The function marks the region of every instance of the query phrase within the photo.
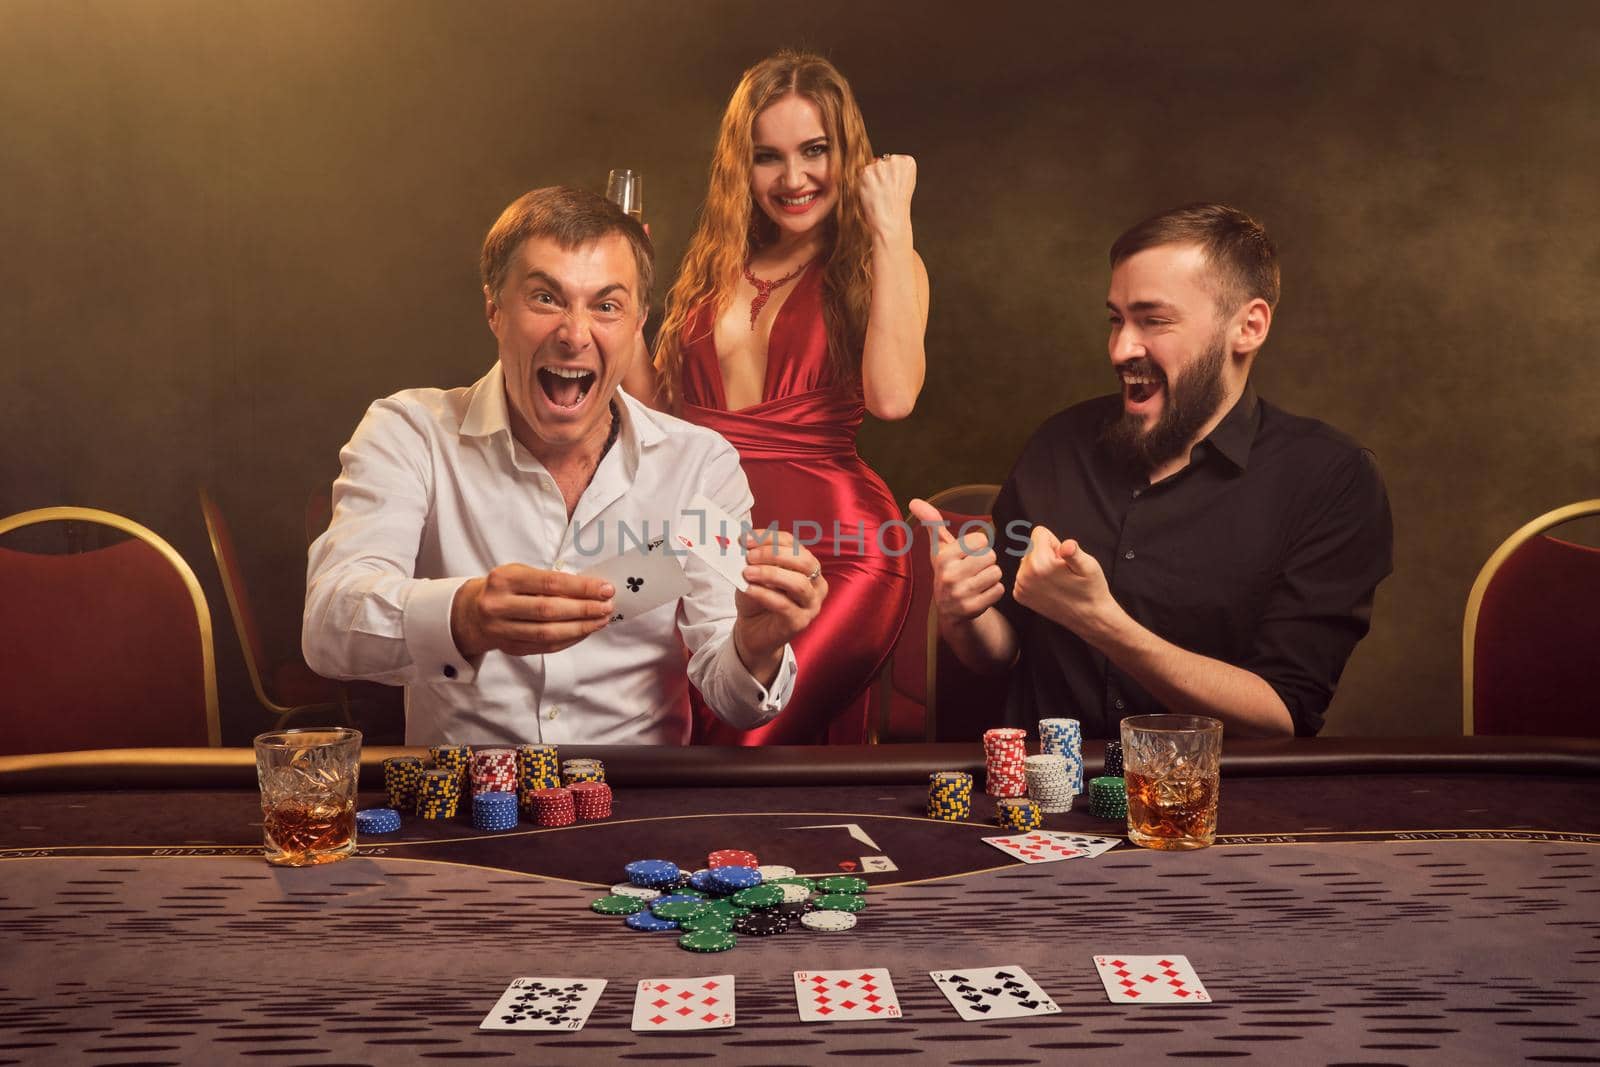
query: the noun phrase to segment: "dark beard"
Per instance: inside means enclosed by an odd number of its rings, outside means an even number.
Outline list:
[[[1225,393],[1222,376],[1226,355],[1223,338],[1218,335],[1190,369],[1177,378],[1166,383],[1166,402],[1155,424],[1146,433],[1141,418],[1124,411],[1106,425],[1100,440],[1116,461],[1132,472],[1143,476],[1179,457],[1190,447],[1193,437],[1221,406]]]

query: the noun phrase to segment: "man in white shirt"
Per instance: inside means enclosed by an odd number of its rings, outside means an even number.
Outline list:
[[[499,344],[497,365],[469,388],[406,390],[374,403],[342,452],[331,526],[311,547],[302,646],[311,668],[330,677],[368,679],[407,686],[407,743],[686,743],[690,735],[689,680],[724,721],[749,730],[781,712],[795,681],[796,663],[788,642],[816,617],[827,588],[814,555],[776,530],[746,540],[745,593],[696,562],[686,568],[691,591],[679,601],[613,624],[612,585],[578,574],[683,517],[698,494],[746,524],[753,500],[735,450],[719,435],[648,408],[617,387],[642,341],[652,282],[652,248],[641,226],[598,195],[553,186],[528,193],[505,209],[485,240],[482,263],[487,320]]]

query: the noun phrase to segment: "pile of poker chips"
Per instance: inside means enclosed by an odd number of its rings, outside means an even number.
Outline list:
[[[517,792],[518,778],[518,757],[515,749],[507,746],[491,746],[471,750],[471,791],[473,795],[488,792]]]
[[[612,789],[606,782],[579,781],[570,786],[568,790],[573,799],[576,818],[586,821],[592,821],[612,817]]]
[[[1049,753],[1029,756],[1024,760],[1028,797],[1036,802],[1041,812],[1048,814],[1066,813],[1071,810],[1074,793],[1067,758],[1062,754]]]
[[[993,728],[984,732],[983,743],[985,752],[986,794],[996,797],[1020,797],[1026,793],[1026,780],[1024,770],[1026,731],[1014,728]]]
[[[1092,779],[1089,783],[1089,813],[1096,817],[1106,819],[1126,819],[1128,810],[1125,780],[1121,777],[1104,776]]]
[[[471,748],[465,745],[437,745],[429,748],[431,765],[435,768],[444,768],[454,773],[456,777],[458,796],[468,794],[471,772]]]
[[[1123,778],[1124,768],[1122,746],[1119,741],[1108,741],[1105,746],[1104,765],[1104,776]]]
[[[576,802],[571,789],[563,787],[536,790],[528,796],[530,811],[536,824],[542,827],[557,827],[573,825],[577,818]]]
[[[602,782],[606,781],[603,764],[597,759],[571,759],[561,762],[561,776],[564,784],[569,786],[578,782]]]
[[[996,821],[999,826],[1019,832],[1027,832],[1038,828],[1042,823],[1042,811],[1037,803],[1025,797],[1008,797],[998,799],[996,809]]]
[[[1075,795],[1084,793],[1084,779],[1082,753],[1082,725],[1076,720],[1068,718],[1047,718],[1039,721],[1040,753],[1061,755],[1065,758],[1070,778],[1071,787]]]
[[[458,812],[460,797],[460,784],[455,772],[442,766],[424,770],[419,788],[417,810],[419,816],[432,820],[454,818]]]
[[[358,834],[362,835],[390,833],[400,829],[401,819],[399,811],[389,808],[373,808],[356,811],[356,823]]]
[[[930,780],[927,813],[929,817],[949,821],[963,820],[971,817],[973,784],[972,776],[964,772],[954,771],[941,771],[930,774]]]
[[[473,794],[471,817],[474,828],[483,831],[502,831],[516,828],[518,824],[518,797],[514,791],[482,791]]]
[[[643,932],[676,932],[680,948],[697,953],[722,952],[736,947],[740,936],[766,937],[788,932],[797,920],[810,931],[839,932],[855,927],[857,913],[865,909],[866,880],[849,876],[834,876],[815,880],[798,876],[792,867],[777,865],[757,866],[755,855],[746,850],[722,849],[709,854],[706,867],[689,874],[666,860],[636,860],[624,867],[629,882],[613,886],[611,894],[593,901],[590,908],[600,914],[624,916],[627,928]]]
[[[396,811],[415,813],[418,806],[418,794],[424,769],[421,759],[417,757],[402,756],[386,758],[383,763],[385,786],[390,807]]]
[[[528,794],[539,789],[555,788],[561,785],[557,746],[542,744],[524,744],[517,748],[517,779],[519,790],[526,806]]]

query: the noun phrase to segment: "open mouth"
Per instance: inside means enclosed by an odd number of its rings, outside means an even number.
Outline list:
[[[538,370],[538,380],[543,391],[552,406],[562,409],[575,409],[583,403],[596,380],[595,372],[575,368],[553,367],[543,367]]]
[[[788,213],[797,214],[806,212],[820,194],[816,190],[799,196],[776,196],[775,199],[781,209]]]
[[[1159,393],[1162,387],[1162,382],[1158,377],[1146,375],[1127,375],[1122,379],[1127,400],[1134,405],[1140,405],[1154,397]]]

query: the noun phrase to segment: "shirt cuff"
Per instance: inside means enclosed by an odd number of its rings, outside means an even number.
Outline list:
[[[770,717],[783,709],[791,695],[798,673],[797,662],[791,645],[786,644],[777,674],[771,687],[764,686],[745,668],[744,673],[754,697],[752,704],[760,711]]]
[[[403,630],[406,645],[416,672],[416,681],[427,684],[470,684],[476,681],[477,664],[463,657],[456,646],[450,627],[451,608],[457,591],[469,579],[461,578],[416,580],[407,598],[403,614]]]

